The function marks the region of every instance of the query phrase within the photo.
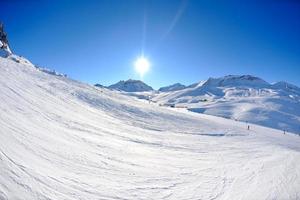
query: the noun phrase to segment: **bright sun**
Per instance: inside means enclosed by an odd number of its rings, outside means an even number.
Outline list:
[[[137,72],[138,73],[139,73],[141,77],[143,77],[145,73],[149,70],[150,66],[150,62],[146,59],[148,58],[143,57],[139,57],[135,62],[134,64],[135,68],[135,69]]]

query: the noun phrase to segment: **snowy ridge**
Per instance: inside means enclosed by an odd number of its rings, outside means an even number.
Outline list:
[[[300,94],[300,88],[292,84],[282,81],[275,83],[271,86],[274,88],[277,89],[286,90],[284,91],[289,91],[291,92]]]
[[[209,78],[207,81],[203,81],[198,84],[195,84],[185,89],[173,92],[160,93],[152,97],[152,100],[164,105],[174,105],[178,107],[184,107],[195,112],[224,117],[246,122],[249,122],[282,130],[286,130],[298,134],[300,133],[300,90],[297,86],[284,82],[280,82],[273,84],[268,83],[260,78],[249,75],[237,76],[236,74],[218,78]]]
[[[236,75],[230,75],[226,76],[218,78],[210,78],[202,85],[207,87],[210,86],[216,86],[220,87],[229,86],[236,86],[234,87],[241,86],[247,86],[262,87],[267,86],[270,84],[265,81],[257,77],[250,75],[240,75],[242,76]]]
[[[186,88],[186,86],[179,83],[174,83],[176,84],[173,84],[169,86],[159,88],[159,90],[157,91],[163,92],[167,92],[181,90]]]
[[[58,73],[57,71],[42,67],[36,66],[35,66],[37,69],[45,73],[47,73],[51,75],[59,76],[63,77],[67,77],[67,75],[66,74]]]
[[[207,115],[193,113],[185,110],[160,107],[143,100],[138,100],[104,88],[98,88],[63,77],[50,75],[42,72],[31,65],[5,58],[0,58],[0,200],[21,199],[29,200],[36,199],[70,200],[79,199],[219,199],[225,200],[238,199],[248,200],[259,199],[300,199],[300,137],[292,134],[284,134],[280,131],[251,124],[251,130],[247,130],[244,123]]]

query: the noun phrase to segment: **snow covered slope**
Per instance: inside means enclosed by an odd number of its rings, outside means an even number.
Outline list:
[[[235,76],[232,75],[219,78],[211,78],[206,81],[200,83],[179,91],[162,93],[154,96],[153,99],[161,104],[174,104],[180,107],[186,107],[191,111],[229,118],[242,121],[245,121],[282,130],[285,130],[296,133],[300,133],[300,89],[293,85],[284,82],[280,82],[275,84],[270,84],[257,77],[247,75],[241,76]]]
[[[186,88],[186,86],[179,83],[174,83],[176,84],[173,84],[169,86],[159,88],[159,90],[157,91],[163,92],[167,92],[181,90]]]
[[[252,125],[250,130],[246,130],[246,124],[212,116],[193,113],[188,111],[166,108],[114,92],[104,88],[98,88],[63,77],[42,72],[29,63],[0,57],[0,199],[44,200],[103,199],[226,199],[300,199],[300,137],[292,134],[283,135],[281,131]]]
[[[134,80],[130,79],[126,81],[120,81],[117,83],[109,86],[108,88],[122,91],[129,92],[136,92],[151,91],[154,89],[143,82],[139,80]]]

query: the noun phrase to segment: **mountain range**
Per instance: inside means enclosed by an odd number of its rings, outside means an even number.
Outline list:
[[[123,81],[107,88],[113,88],[123,92],[123,94],[136,97],[140,99],[146,99],[156,103],[162,106],[168,106],[187,109],[194,112],[201,113],[228,118],[241,121],[258,124],[295,133],[300,133],[300,88],[292,84],[283,81],[271,84],[258,77],[250,75],[230,75],[217,78],[212,78],[193,84],[189,86],[185,86],[179,83],[161,88],[156,91],[141,81],[135,81],[131,80]]]

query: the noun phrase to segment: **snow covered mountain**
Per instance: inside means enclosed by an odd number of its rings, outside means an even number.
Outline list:
[[[151,91],[154,89],[143,82],[139,80],[134,80],[130,79],[126,81],[124,81],[122,80],[115,84],[109,86],[108,88],[122,91],[129,92],[136,92]]]
[[[229,118],[236,120],[245,121],[262,125],[282,130],[286,130],[296,133],[300,133],[300,89],[296,86],[284,82],[280,82],[273,84],[268,83],[260,78],[248,75],[239,76],[233,75],[217,78],[210,78],[206,81],[200,82],[182,90],[171,92],[163,92],[151,98],[158,103],[168,105],[172,104],[178,107],[185,107],[192,111]]]
[[[168,86],[159,88],[159,90],[157,91],[163,92],[167,92],[181,90],[186,88],[186,86],[179,83],[175,83],[175,84]]]
[[[282,81],[275,83],[271,86],[275,89],[277,89],[293,93],[297,93],[300,94],[300,88],[292,84]]]
[[[277,130],[254,125],[248,131],[245,123],[174,108],[162,107],[104,88],[99,88],[60,76],[41,71],[24,58],[13,55],[6,58],[0,57],[0,200],[16,199],[63,200],[84,199],[234,199],[297,199],[300,195],[300,137],[290,133],[284,134]]]

